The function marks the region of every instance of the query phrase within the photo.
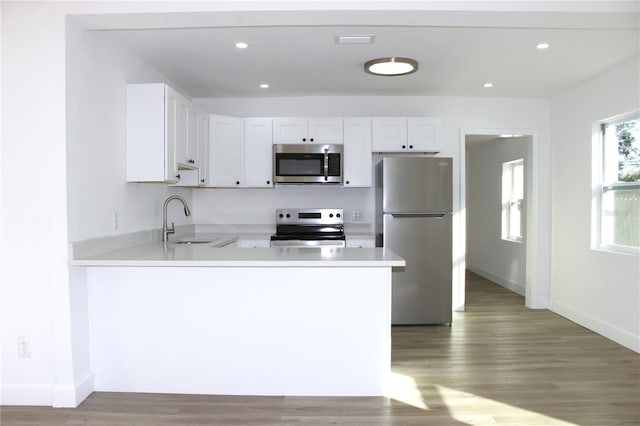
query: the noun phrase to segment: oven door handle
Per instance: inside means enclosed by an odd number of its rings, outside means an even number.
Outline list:
[[[329,164],[329,158],[328,149],[325,149],[324,152],[324,162],[323,166],[324,172],[324,180],[327,181],[328,181]]]
[[[346,247],[346,240],[272,240],[270,243],[270,247],[291,248],[321,247]]]

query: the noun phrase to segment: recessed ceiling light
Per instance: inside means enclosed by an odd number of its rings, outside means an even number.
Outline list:
[[[483,84],[484,89],[485,88],[489,88],[493,87],[493,83],[489,82],[487,82]]]
[[[249,47],[248,43],[244,42],[237,42],[236,44],[235,42],[235,47],[239,49],[245,49]]]
[[[536,45],[536,47],[537,49],[542,50],[546,49],[550,47],[550,44],[548,43],[540,43]]]
[[[364,68],[367,73],[385,76],[396,76],[409,74],[417,71],[418,67],[418,64],[416,60],[408,58],[396,57],[389,57],[387,58],[381,58],[368,61],[364,64]]]
[[[270,87],[269,84],[265,83],[261,83],[263,84],[260,84],[260,88],[261,88],[265,89]]]

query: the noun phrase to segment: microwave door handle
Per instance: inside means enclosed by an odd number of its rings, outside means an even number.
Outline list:
[[[323,164],[324,172],[324,180],[327,181],[328,181],[329,155],[327,149],[325,149],[324,156],[324,166]]]

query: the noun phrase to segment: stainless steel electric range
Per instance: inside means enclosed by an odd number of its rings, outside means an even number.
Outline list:
[[[344,216],[343,209],[276,209],[276,234],[271,236],[270,247],[345,247],[346,241],[344,230]]]

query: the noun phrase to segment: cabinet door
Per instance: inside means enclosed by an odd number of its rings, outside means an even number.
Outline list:
[[[308,126],[306,118],[273,118],[273,143],[308,143]]]
[[[211,115],[209,122],[209,186],[224,187],[241,187],[243,184],[243,157],[242,122],[241,118],[223,116]]]
[[[407,119],[403,117],[374,117],[372,123],[372,149],[376,152],[392,152],[405,151],[407,148]]]
[[[244,120],[244,148],[245,186],[250,187],[273,187],[273,180],[272,171],[273,167],[272,136],[272,119],[268,118],[248,118]]]
[[[411,117],[407,119],[407,140],[408,148],[410,151],[429,152],[439,152],[442,150],[441,143],[441,121],[439,118],[427,117]]]
[[[343,118],[335,118],[329,117],[327,118],[308,118],[308,141],[312,143],[321,144],[343,144]]]
[[[344,173],[343,184],[346,187],[372,187],[372,150],[371,146],[372,122],[371,118],[344,118],[344,125],[343,169]]]
[[[178,95],[176,107],[176,119],[175,123],[176,129],[176,148],[177,162],[182,165],[187,166],[193,165],[189,161],[189,150],[188,152],[189,144],[188,137],[189,109],[189,105],[185,98]]]
[[[166,85],[165,102],[165,147],[164,151],[165,165],[165,182],[176,183],[179,179],[178,166],[176,156],[177,132],[177,116],[179,100],[179,95]]]
[[[375,248],[375,236],[365,237],[356,237],[354,238],[347,236],[346,243],[346,247],[365,248]]]
[[[198,167],[197,161],[198,151],[198,147],[200,116],[200,112],[191,106],[188,109],[188,115],[187,156],[186,163],[193,167]]]
[[[196,162],[198,166],[198,179],[199,177],[198,185],[205,186],[209,184],[209,178],[208,174],[209,166],[208,147],[209,149],[209,115],[201,112],[199,115],[198,136],[198,153]]]

